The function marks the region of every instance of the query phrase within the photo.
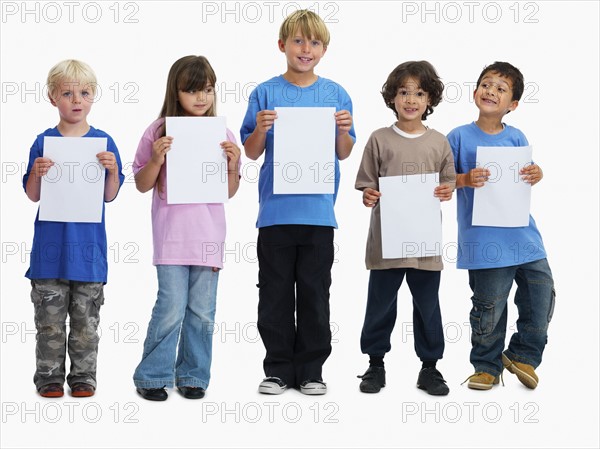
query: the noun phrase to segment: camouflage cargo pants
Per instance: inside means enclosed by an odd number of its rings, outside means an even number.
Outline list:
[[[44,385],[55,383],[63,384],[65,379],[65,362],[67,347],[71,364],[67,382],[71,387],[74,383],[83,382],[96,387],[96,377],[97,355],[99,338],[97,331],[99,320],[99,310],[104,301],[103,283],[69,281],[64,279],[39,279],[31,281],[32,287],[31,298],[34,305],[36,330],[36,371],[34,377],[34,383],[38,389]],[[67,341],[66,324],[67,316],[70,316],[68,340]]]

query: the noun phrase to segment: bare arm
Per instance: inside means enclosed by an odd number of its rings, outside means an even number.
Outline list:
[[[166,154],[171,148],[173,138],[169,136],[158,138],[153,144],[152,151],[152,157],[135,176],[136,187],[140,192],[144,193],[152,189],[155,185],[161,168],[165,161]]]
[[[245,140],[244,145],[245,153],[248,158],[252,160],[257,160],[263,153],[265,149],[266,139],[267,132],[271,129],[277,116],[276,111],[266,110],[262,110],[257,113],[256,118],[256,127],[250,136]]]
[[[229,141],[225,141],[220,144],[226,154],[228,162],[227,166],[228,186],[228,197],[232,198],[236,193],[239,188],[240,175],[239,174],[239,163],[241,152],[235,143]]]
[[[464,174],[456,174],[456,188],[470,187],[475,188],[483,187],[485,183],[490,175],[490,170],[483,168],[475,168]]]
[[[26,186],[26,193],[29,199],[34,202],[38,202],[40,200],[41,184],[41,179],[54,164],[49,158],[39,157],[35,159]]]
[[[354,145],[352,137],[348,134],[352,126],[352,117],[349,111],[345,110],[342,110],[335,113],[337,130],[336,143],[336,153],[339,160],[345,160],[350,154]]]

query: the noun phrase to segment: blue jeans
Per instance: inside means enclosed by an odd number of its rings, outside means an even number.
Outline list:
[[[551,271],[546,258],[532,262],[515,266],[489,269],[469,270],[469,283],[473,292],[472,301],[473,305],[470,314],[472,348],[470,358],[476,372],[484,372],[497,376],[502,372],[503,367],[501,357],[504,349],[507,321],[507,300],[514,280],[518,284],[514,300],[518,310],[517,331],[512,336],[505,354],[511,360],[531,365],[535,368],[540,365],[543,351],[547,342],[547,331],[554,310],[555,298],[554,284]]]
[[[208,388],[212,353],[212,341],[216,303],[216,295],[219,272],[213,272],[211,267],[197,266],[157,265],[157,269],[159,288],[157,300],[153,309],[145,341],[142,359],[133,376],[135,386],[141,388],[157,388],[179,386],[186,386]]]

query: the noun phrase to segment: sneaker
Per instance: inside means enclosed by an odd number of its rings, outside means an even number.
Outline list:
[[[431,395],[437,395],[441,396],[449,394],[449,389],[441,373],[434,367],[422,368],[418,375],[417,386],[418,388],[424,390]]]
[[[362,380],[359,386],[360,391],[364,393],[377,393],[385,386],[386,382],[386,373],[384,367],[370,366],[364,374],[356,377],[363,379]]]
[[[538,384],[538,378],[532,365],[518,362],[514,362],[511,360],[503,353],[502,356],[502,361],[505,368],[511,373],[515,374],[520,382],[527,387],[531,389],[535,389]]]
[[[260,384],[258,389],[259,393],[276,395],[281,394],[288,388],[285,382],[278,377],[266,377]]]
[[[71,396],[76,397],[92,397],[95,393],[95,387],[89,384],[81,382],[77,382],[71,386]]]
[[[307,395],[322,395],[327,393],[327,387],[325,383],[321,380],[306,380],[300,384],[300,392]]]
[[[499,383],[500,376],[494,376],[488,373],[484,372],[477,372],[467,378],[461,385],[465,383],[468,379],[468,388],[478,390],[488,390]]]
[[[38,392],[42,397],[49,398],[56,398],[64,396],[64,391],[63,386],[57,383],[52,383],[50,384],[46,384],[39,388]]]

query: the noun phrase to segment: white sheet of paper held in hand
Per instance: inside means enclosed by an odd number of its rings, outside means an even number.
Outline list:
[[[379,179],[381,217],[382,255],[383,259],[433,256],[440,255],[442,248],[442,233],[440,200],[434,196],[434,190],[439,184],[439,173],[384,177]]]
[[[335,187],[335,107],[282,107],[275,109],[277,116],[274,125],[274,169],[273,194],[333,194]]]
[[[477,167],[487,168],[490,172],[489,178],[483,187],[475,189],[472,222],[472,226],[517,227],[528,226],[529,221],[531,194],[531,185],[522,180],[519,171],[527,165],[531,164],[532,158],[532,146],[524,146],[522,147],[477,147]]]
[[[105,169],[98,161],[96,154],[107,150],[107,138],[85,137],[57,137],[45,136],[44,142],[43,156],[52,160],[54,164],[42,179],[40,195],[39,220],[44,221],[101,223],[104,199]]]
[[[171,149],[167,154],[167,204],[224,203],[228,201],[227,164],[227,158],[219,143],[226,141],[226,122],[225,117],[166,117],[166,135],[173,137]]]

